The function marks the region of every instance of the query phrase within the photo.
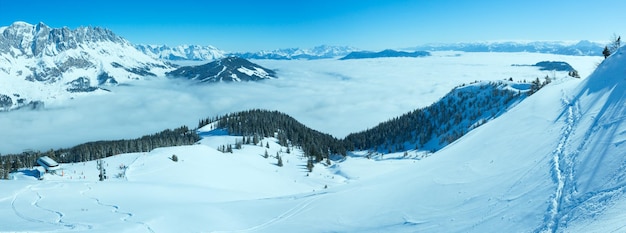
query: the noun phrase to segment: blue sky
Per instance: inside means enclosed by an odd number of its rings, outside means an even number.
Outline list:
[[[179,0],[173,1],[50,1],[30,0],[27,5],[21,1],[0,0],[0,25],[6,26],[15,21],[23,21],[33,24],[43,22],[52,27],[98,26],[107,28],[134,43],[161,44],[173,45],[184,44],[212,45],[228,51],[252,51],[296,47],[305,48],[323,44],[332,45],[348,45],[371,50],[409,47],[430,42],[462,42],[502,40],[607,40],[614,34],[623,33],[626,15],[619,11],[626,8],[626,1],[618,0],[577,1],[551,0],[498,1],[484,0],[469,1],[461,0],[413,0],[328,0],[306,1],[248,1],[244,0],[218,1]]]

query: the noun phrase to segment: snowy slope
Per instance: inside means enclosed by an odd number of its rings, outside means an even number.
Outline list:
[[[295,201],[289,195],[304,193],[315,193],[330,187],[346,184],[349,180],[339,175],[335,175],[331,169],[324,169],[324,164],[309,174],[304,167],[306,160],[299,149],[287,154],[271,137],[260,142],[271,147],[247,145],[231,154],[219,152],[214,148],[227,143],[234,144],[240,137],[218,136],[206,138],[198,145],[157,149],[149,153],[137,153],[112,156],[103,160],[110,179],[104,182],[97,182],[98,174],[95,161],[72,164],[62,164],[62,176],[46,174],[43,181],[37,181],[21,173],[13,175],[19,180],[1,181],[0,207],[0,231],[69,231],[74,230],[100,232],[174,231],[191,232],[206,231],[212,224],[236,224],[238,220],[232,215],[218,216],[223,205],[249,200],[261,200],[280,196],[289,203]],[[265,151],[272,155],[279,153],[283,158],[284,167],[277,167],[275,158],[262,158]],[[178,156],[178,163],[171,160],[172,154]],[[173,225],[171,221],[182,223]]]

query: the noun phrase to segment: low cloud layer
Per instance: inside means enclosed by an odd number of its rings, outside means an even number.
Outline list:
[[[228,83],[201,85],[181,80],[161,80],[137,81],[131,85],[112,88],[110,93],[73,99],[64,104],[50,106],[40,111],[17,111],[0,114],[0,153],[18,153],[28,149],[43,151],[71,146],[89,141],[133,138],[182,125],[196,126],[199,119],[236,111],[258,108],[285,112],[311,128],[342,138],[348,134],[372,127],[378,123],[420,107],[427,106],[443,96],[455,86],[476,80],[499,80],[511,77],[516,80],[536,78],[554,74],[529,67],[512,67],[511,64],[532,64],[544,60],[556,60],[568,62],[584,76],[590,73],[597,58],[560,56],[543,54],[517,54],[461,53],[459,57],[451,53],[435,53],[434,57],[350,60],[282,61],[265,60],[253,61],[268,68],[277,70],[279,79],[255,83]]]

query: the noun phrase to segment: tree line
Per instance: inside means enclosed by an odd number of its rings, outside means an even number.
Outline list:
[[[200,120],[198,127],[200,128],[213,122],[217,123],[214,127],[227,130],[230,135],[244,136],[242,141],[251,141],[256,145],[257,138],[274,137],[278,139],[278,143],[282,146],[289,147],[297,147],[302,149],[305,155],[315,162],[319,162],[333,154],[347,155],[347,151],[353,150],[351,144],[327,134],[309,128],[288,115],[277,111],[271,111],[258,109],[254,109],[206,119]]]
[[[113,140],[89,142],[72,147],[43,152],[37,151],[28,151],[18,154],[12,154],[0,156],[0,179],[7,179],[10,173],[22,168],[32,167],[36,165],[36,160],[42,156],[48,156],[58,162],[65,163],[83,162],[95,160],[108,157],[116,154],[142,152],[148,152],[156,148],[163,147],[189,145],[193,144],[200,140],[200,137],[186,126],[173,129],[167,129],[157,133],[143,136],[139,138],[133,139]]]

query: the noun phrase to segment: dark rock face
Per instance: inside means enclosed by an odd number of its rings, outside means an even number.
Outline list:
[[[8,110],[13,104],[13,101],[11,97],[6,95],[0,94],[0,111],[4,110]]]
[[[268,79],[276,78],[275,72],[253,63],[245,59],[237,57],[227,57],[204,65],[196,66],[189,66],[181,67],[173,71],[166,73],[167,76],[174,78],[185,78],[202,82],[210,83],[219,82],[235,82],[258,81]]]
[[[111,76],[107,73],[106,72],[102,72],[102,73],[98,75],[97,79],[98,81],[98,85],[115,85],[119,83]]]
[[[68,83],[69,87],[67,89],[68,92],[91,92],[96,90],[99,88],[91,86],[90,79],[89,79],[85,77],[81,77]]]

